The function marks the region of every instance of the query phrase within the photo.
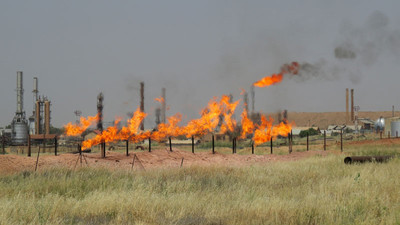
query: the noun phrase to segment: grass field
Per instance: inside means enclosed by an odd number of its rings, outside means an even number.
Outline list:
[[[400,224],[400,166],[398,157],[384,164],[374,163],[344,165],[343,161],[344,155],[333,154],[325,157],[318,156],[291,162],[279,162],[235,168],[227,166],[178,168],[174,169],[156,169],[144,171],[114,171],[103,169],[84,168],[76,171],[62,168],[37,172],[22,172],[17,174],[0,176],[0,224]],[[372,144],[349,147],[345,150],[353,155],[392,154],[397,153],[398,145],[382,146]]]

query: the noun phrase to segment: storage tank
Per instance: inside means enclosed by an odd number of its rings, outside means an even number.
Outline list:
[[[13,145],[24,145],[27,143],[28,137],[28,129],[27,122],[25,118],[25,113],[23,109],[23,91],[24,93],[23,84],[23,72],[21,71],[17,71],[17,108],[15,115],[11,124],[12,128],[12,137],[11,135]]]
[[[14,145],[24,145],[27,143],[28,137],[28,129],[27,125],[25,121],[19,122],[15,121],[12,125],[12,141]]]
[[[400,121],[392,121],[391,124],[391,136],[396,136],[396,131],[398,136],[399,134],[400,136]]]

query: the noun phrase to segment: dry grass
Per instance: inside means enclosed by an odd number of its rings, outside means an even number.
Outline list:
[[[196,167],[177,169],[156,169],[148,171],[135,171],[131,172],[86,168],[76,171],[61,168],[44,171],[38,173],[24,172],[13,175],[4,175],[0,177],[0,224],[396,224],[400,224],[400,194],[399,190],[400,164],[397,158],[383,164],[371,163],[347,166],[343,164],[343,155],[330,155],[326,157],[317,156],[299,161],[270,163],[266,165],[235,168],[225,166],[215,167]],[[387,146],[383,149],[373,145],[353,148],[352,154],[391,153],[397,151],[397,146]]]

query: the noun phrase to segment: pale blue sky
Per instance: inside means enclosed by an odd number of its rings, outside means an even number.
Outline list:
[[[283,83],[272,87],[256,90],[256,109],[265,112],[274,112],[281,109],[292,111],[344,111],[345,87],[354,88],[356,103],[363,110],[391,110],[392,105],[400,108],[397,95],[400,82],[400,17],[398,13],[400,1],[310,1],[174,1],[84,1],[80,0],[60,1],[25,1],[5,0],[0,2],[0,127],[10,123],[16,109],[16,70],[24,71],[25,103],[24,108],[29,116],[32,110],[32,78],[38,76],[40,94],[48,96],[52,102],[52,122],[57,127],[75,120],[74,111],[79,108],[85,116],[96,114],[96,95],[103,90],[105,97],[104,119],[110,121],[117,117],[125,117],[126,113],[134,111],[139,104],[139,81],[145,81],[145,109],[150,115],[146,122],[147,127],[154,125],[154,110],[157,104],[153,99],[160,96],[162,87],[167,87],[167,104],[171,107],[168,116],[180,111],[189,118],[195,118],[211,97],[232,93],[236,99],[240,98],[240,88],[248,89],[251,84],[262,77],[277,72],[282,64],[293,61],[319,65],[325,74],[307,80],[285,79]],[[356,60],[339,60],[334,57],[334,47],[349,42],[359,51]],[[373,16],[378,13],[378,20],[388,21],[383,27],[374,28]]]

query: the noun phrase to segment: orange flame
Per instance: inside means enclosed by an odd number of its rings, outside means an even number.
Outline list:
[[[144,119],[148,115],[138,108],[127,122],[127,125],[118,130],[119,120],[115,122],[114,126],[109,127],[100,134],[89,140],[85,140],[82,144],[82,149],[88,149],[103,142],[107,143],[116,141],[127,140],[134,142],[138,142],[150,138],[157,141],[161,141],[168,137],[177,137],[183,135],[187,137],[196,136],[200,137],[210,132],[215,132],[218,126],[221,126],[221,132],[232,132],[235,130],[237,123],[232,117],[240,101],[231,102],[230,96],[223,95],[219,101],[216,96],[210,100],[208,104],[201,112],[201,117],[190,121],[184,126],[179,126],[183,116],[179,113],[168,118],[166,123],[160,123],[155,131],[140,131],[139,128]],[[245,108],[241,116],[242,129],[240,138],[245,138],[250,134],[254,134],[254,143],[258,145],[280,136],[287,136],[291,129],[291,125],[284,122],[274,126],[272,125],[273,119],[268,120],[263,116],[259,125],[254,124],[252,120],[248,118],[248,113]],[[81,124],[77,125],[67,124],[66,128],[67,134],[81,133],[91,125],[98,118],[97,117],[81,118]]]
[[[78,124],[72,124],[71,122],[64,126],[65,130],[65,134],[68,136],[77,136],[82,134],[83,132],[97,121],[99,117],[98,115],[94,116],[95,117],[90,116],[87,118],[81,117],[80,119],[80,123]]]
[[[159,124],[156,131],[151,134],[151,138],[157,141],[160,141],[166,138],[167,137],[176,137],[182,135],[182,128],[178,126],[178,123],[181,121],[182,117],[179,113],[175,115],[168,118],[168,122],[164,124],[164,123]]]
[[[277,74],[274,74],[270,76],[267,76],[256,82],[252,85],[259,87],[264,87],[268,86],[273,85],[282,81],[285,74],[298,74],[300,67],[299,63],[297,62],[293,62],[290,64],[284,64],[281,68],[281,72]]]
[[[115,122],[113,127],[109,127],[100,134],[96,135],[93,139],[85,140],[82,144],[82,150],[90,148],[95,145],[99,144],[103,142],[107,143],[112,142],[119,140],[130,140],[135,141],[142,140],[149,137],[149,132],[138,132],[140,125],[144,119],[148,115],[143,112],[138,108],[134,113],[131,119],[128,120],[128,125],[119,130],[117,126],[119,120]]]
[[[283,122],[277,125],[272,126],[273,120],[271,117],[268,121],[263,115],[261,118],[261,123],[257,128],[254,133],[254,141],[255,145],[258,145],[275,139],[279,136],[287,137],[291,130],[292,125],[287,123]]]
[[[247,135],[252,134],[254,132],[255,126],[253,122],[253,121],[248,118],[248,113],[246,109],[245,108],[241,116],[242,120],[241,121],[242,126],[242,130],[240,138],[243,139],[247,137]]]
[[[160,97],[153,99],[156,101],[160,103],[163,103],[165,101],[163,97],[160,96]]]
[[[239,104],[239,100],[235,102],[231,103],[230,102],[231,98],[228,96],[224,96],[226,95],[222,96],[220,103],[222,110],[222,114],[224,119],[224,123],[221,126],[221,131],[222,133],[226,133],[227,131],[232,132],[233,132],[235,127],[236,127],[236,121],[232,119],[232,117],[238,104]]]

